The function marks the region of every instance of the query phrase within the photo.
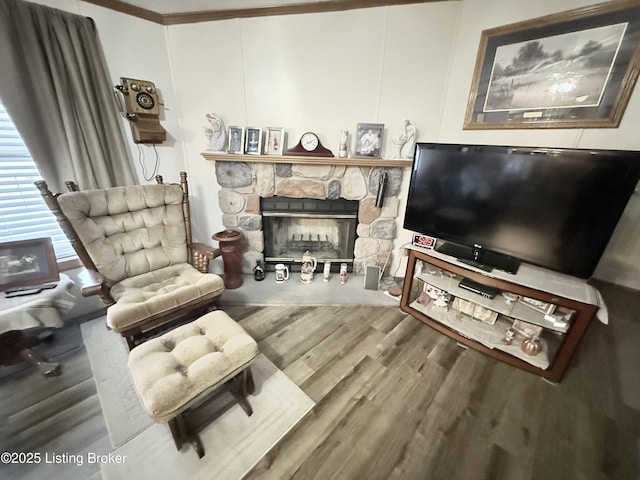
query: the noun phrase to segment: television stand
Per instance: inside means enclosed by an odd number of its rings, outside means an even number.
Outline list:
[[[517,276],[498,271],[491,273],[484,272],[437,251],[406,245],[409,255],[400,304],[401,309],[432,328],[464,346],[472,348],[510,365],[535,374],[554,382],[560,382],[579,344],[598,309],[598,292],[583,280],[525,264],[521,265]]]

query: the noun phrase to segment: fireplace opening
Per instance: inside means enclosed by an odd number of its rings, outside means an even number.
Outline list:
[[[307,251],[317,259],[318,263],[331,262],[331,271],[338,272],[341,263],[346,263],[349,272],[353,270],[354,252],[359,202],[342,199],[303,199],[283,197],[261,198],[264,242],[264,257],[266,268],[272,271],[276,263],[284,263],[293,271],[299,271],[303,254]]]

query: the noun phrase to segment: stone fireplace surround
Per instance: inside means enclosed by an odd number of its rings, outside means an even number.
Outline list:
[[[354,251],[354,274],[363,276],[365,266],[383,266],[393,248],[393,241],[396,236],[396,219],[399,213],[399,193],[405,164],[399,167],[358,165],[355,158],[352,165],[345,164],[327,165],[312,165],[305,159],[305,163],[287,163],[288,157],[278,157],[273,161],[231,161],[219,160],[219,155],[215,160],[216,181],[222,187],[218,194],[224,227],[243,231],[247,248],[243,251],[242,273],[251,275],[257,259],[262,259],[264,248],[260,202],[261,197],[279,196],[297,198],[334,199],[341,198],[359,201],[358,221]],[[376,197],[380,175],[384,170],[387,174],[387,183],[383,206],[379,208],[375,206]]]

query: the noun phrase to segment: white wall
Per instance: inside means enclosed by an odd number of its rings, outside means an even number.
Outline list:
[[[340,130],[354,131],[358,122],[385,123],[386,129],[383,150],[390,157],[393,151],[391,140],[401,135],[404,119],[413,119],[421,139],[435,139],[438,126],[460,4],[456,2],[438,3],[375,8],[341,12],[244,19],[175,26],[169,28],[169,47],[174,70],[177,99],[183,110],[184,137],[188,168],[192,179],[192,189],[205,206],[192,212],[196,222],[196,236],[204,239],[223,228],[217,209],[218,186],[215,181],[213,164],[203,159],[200,153],[207,148],[203,130],[206,112],[218,113],[228,126],[285,127],[289,146],[295,145],[303,132],[310,130],[316,132],[325,146],[336,152]],[[399,245],[410,238],[407,231],[395,244]]]
[[[522,0],[464,0],[455,50],[453,56],[448,89],[440,129],[439,140],[445,142],[458,142],[544,146],[640,150],[640,137],[637,133],[637,126],[640,122],[640,88],[636,88],[632,95],[619,128],[601,129],[504,130],[462,130],[463,121],[480,38],[482,30],[597,3],[591,0],[544,0],[533,2]],[[614,235],[598,266],[594,277],[640,290],[640,228],[640,196],[637,192],[631,199]]]
[[[399,136],[404,118],[409,118],[417,125],[419,141],[463,142],[629,149],[640,150],[640,138],[633,129],[640,121],[640,91],[635,90],[619,129],[500,130],[464,131],[462,126],[481,30],[596,3],[596,0],[469,0],[386,7],[340,12],[230,20],[164,27],[76,0],[40,0],[47,4],[95,18],[114,83],[122,76],[152,80],[161,91],[166,107],[163,123],[173,141],[157,149],[161,158],[160,173],[173,182],[181,168],[189,172],[193,202],[194,234],[198,241],[211,242],[210,236],[223,228],[219,213],[213,165],[199,155],[207,147],[203,131],[206,113],[218,113],[228,125],[286,128],[291,146],[305,130],[316,131],[327,148],[336,149],[340,129],[353,131],[357,122],[376,122],[386,124],[384,154],[392,155],[391,140]],[[596,277],[640,289],[640,198],[635,194],[596,272]],[[148,167],[152,168],[153,152],[144,146]],[[410,232],[402,231],[396,246],[410,238]],[[137,160],[137,148],[131,145],[133,158]],[[131,136],[123,119],[126,137]],[[391,269],[398,266],[397,257]]]

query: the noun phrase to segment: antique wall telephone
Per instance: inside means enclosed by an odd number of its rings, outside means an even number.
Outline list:
[[[114,93],[118,107],[122,115],[129,120],[134,143],[153,144],[163,143],[166,139],[166,131],[159,123],[159,104],[157,91],[153,82],[122,77],[120,77],[121,85],[114,85]]]

